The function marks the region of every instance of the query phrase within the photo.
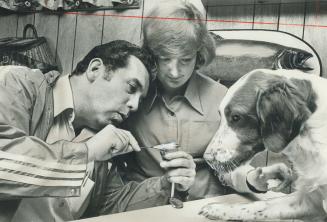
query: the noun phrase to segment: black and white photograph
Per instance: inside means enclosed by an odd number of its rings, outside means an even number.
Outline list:
[[[208,222],[212,221],[327,222],[327,103],[327,0],[0,0],[0,222],[48,222],[69,221],[92,222]]]

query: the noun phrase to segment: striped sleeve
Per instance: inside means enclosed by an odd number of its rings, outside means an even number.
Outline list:
[[[79,196],[81,187],[86,170],[87,156],[87,146],[83,143],[75,143],[64,140],[49,144],[44,141],[41,136],[37,138],[35,129],[46,133],[47,129],[46,125],[51,124],[51,118],[46,118],[42,119],[39,115],[46,115],[50,110],[43,110],[44,104],[37,108],[35,105],[37,101],[43,101],[46,90],[45,85],[39,85],[45,81],[41,72],[36,73],[28,68],[12,67],[0,69],[0,113],[0,199],[6,199],[26,197],[42,197],[46,196],[61,197]],[[32,126],[33,121],[38,125]],[[34,115],[35,119],[32,121]]]
[[[34,158],[10,153],[6,152],[0,151],[1,162],[0,163],[0,179],[12,181],[39,186],[70,187],[77,187],[81,186],[84,178],[85,172],[85,164],[73,165],[46,161]]]
[[[11,149],[4,151],[0,149],[0,199],[6,199],[16,197],[41,197],[45,196],[62,197],[79,196],[81,187],[84,181],[86,173],[87,153],[87,148],[85,144],[81,143],[74,143],[66,141],[61,141],[54,144],[37,143],[34,140],[38,140],[38,138],[26,137],[18,142],[12,142],[8,145]],[[22,152],[12,152],[18,150]]]
[[[227,184],[237,191],[243,193],[252,193],[247,184],[247,173],[255,168],[248,164],[245,165],[243,165],[235,169],[234,171],[227,175],[224,178]]]

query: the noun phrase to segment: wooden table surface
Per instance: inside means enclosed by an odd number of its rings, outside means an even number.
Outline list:
[[[115,214],[79,220],[77,221],[81,222],[176,222],[174,221],[183,222],[204,222],[213,221],[197,214],[203,206],[209,203],[215,202],[224,203],[245,203],[260,199],[265,199],[270,197],[275,194],[271,194],[266,195],[254,196],[249,195],[247,196],[243,196],[235,194],[228,195],[215,197],[193,201],[185,202],[183,209],[176,209],[169,205],[162,206],[138,210]],[[291,222],[294,220],[289,220],[286,222]]]

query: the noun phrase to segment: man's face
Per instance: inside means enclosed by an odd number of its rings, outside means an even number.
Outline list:
[[[145,97],[147,93],[149,85],[149,74],[143,63],[137,58],[132,55],[129,59],[127,67],[115,70],[116,71],[110,73],[111,79],[106,81],[103,77],[108,70],[104,66],[98,70],[100,73],[97,77],[91,84],[89,95],[90,106],[88,122],[89,127],[96,129],[100,129],[109,124],[119,124],[128,117],[130,113],[137,110],[141,98]]]

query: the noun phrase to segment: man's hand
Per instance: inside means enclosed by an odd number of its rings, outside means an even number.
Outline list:
[[[278,192],[282,190],[288,186],[292,181],[293,180],[292,173],[291,169],[288,167],[283,163],[278,163],[270,166],[264,167],[259,167],[249,172],[247,176],[247,180],[249,184],[253,186],[256,190],[262,191],[266,191],[270,189],[269,184],[268,185],[269,180],[280,180],[280,182],[277,186],[273,187],[272,186],[272,190]]]
[[[140,151],[140,148],[137,142],[130,132],[125,130],[119,129],[112,125],[108,125],[100,131],[87,141],[86,144],[88,148],[88,161],[98,160],[99,161],[107,160],[115,156],[133,151]]]
[[[160,166],[166,169],[166,173],[164,177],[170,182],[174,182],[176,185],[176,189],[179,191],[185,191],[189,189],[194,182],[196,171],[195,173],[195,168],[196,166],[193,160],[192,156],[183,151],[175,151],[177,152],[172,152],[166,153],[164,157],[166,159],[160,163]]]

